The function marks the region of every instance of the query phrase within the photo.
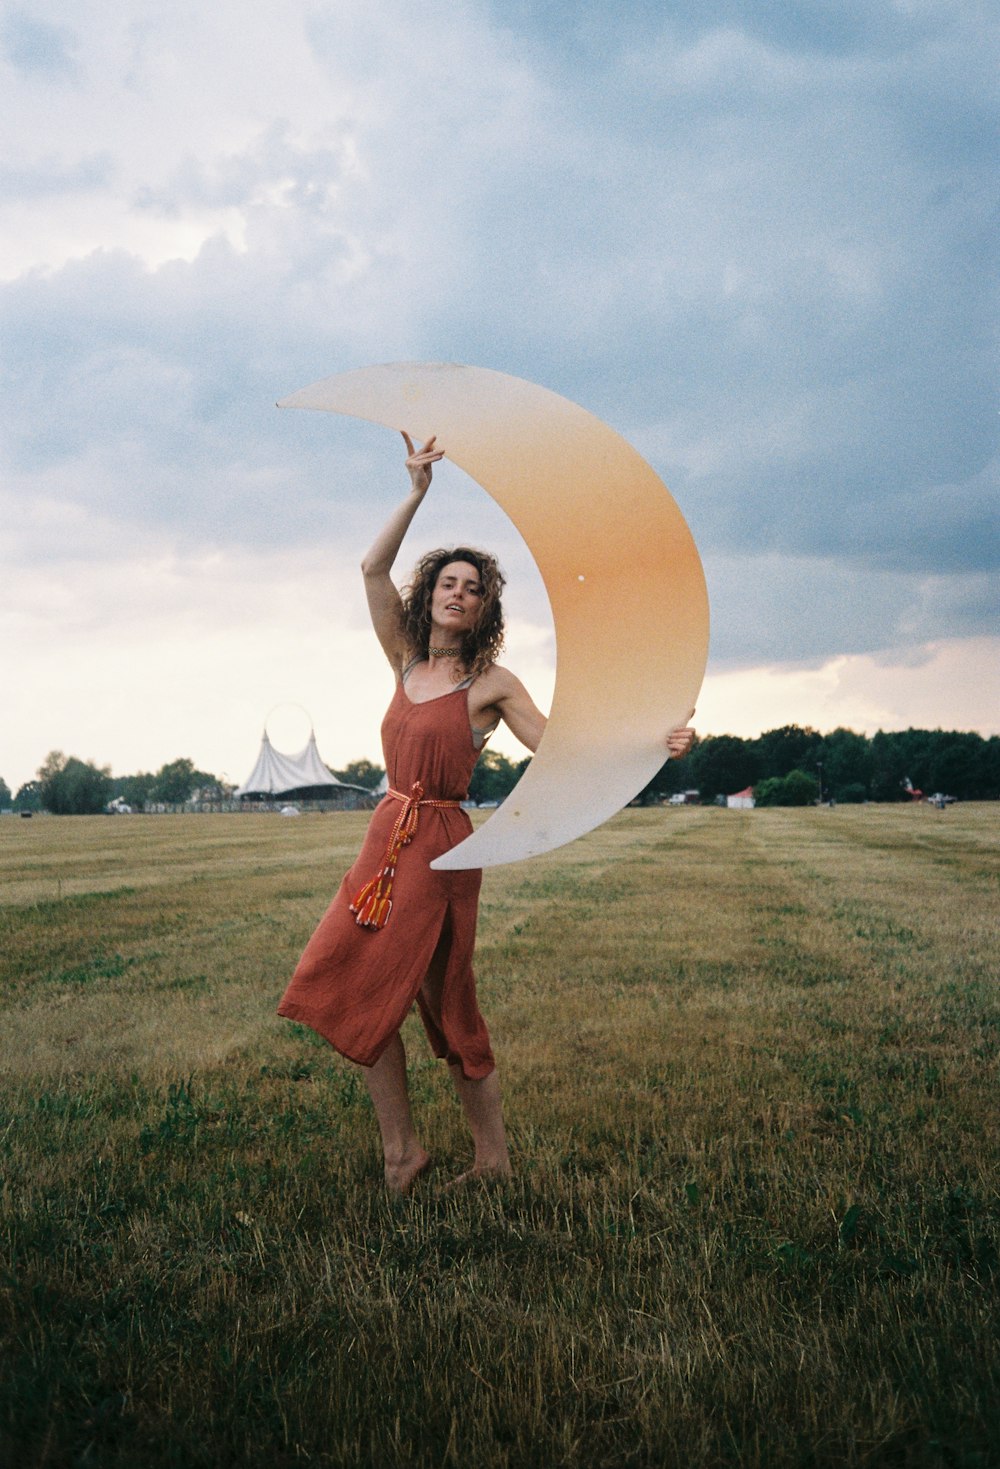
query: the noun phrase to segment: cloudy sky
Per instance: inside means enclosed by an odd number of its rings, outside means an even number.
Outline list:
[[[391,684],[367,630],[356,563],[405,484],[397,442],[382,429],[323,414],[277,411],[274,399],[342,369],[396,360],[469,362],[524,376],[579,402],[622,432],[665,478],[688,520],[705,563],[713,611],[712,657],[697,720],[703,731],[748,734],[789,721],[871,730],[916,724],[1000,730],[997,618],[996,188],[998,21],[986,0],[639,0],[619,7],[594,0],[284,0],[267,7],[185,0],[44,0],[0,7],[0,344],[4,393],[0,539],[0,775],[15,789],[54,747],[131,773],[182,755],[238,781],[249,772],[268,711],[277,744],[301,744],[304,705],[331,764],[377,753],[377,724]],[[426,545],[461,537],[498,548],[511,579],[509,661],[545,704],[556,651],[542,585],[518,536],[480,489],[445,465],[404,548],[400,573]]]

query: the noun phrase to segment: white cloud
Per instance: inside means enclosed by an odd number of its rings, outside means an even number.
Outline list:
[[[960,640],[946,640],[904,648],[898,646],[879,654],[841,655],[814,665],[768,665],[710,674],[699,700],[696,723],[706,731],[751,737],[786,724],[810,725],[824,732],[843,726],[864,733],[919,728],[971,729],[987,735],[1000,733],[1000,637]]]
[[[17,676],[7,678],[0,742],[0,774],[13,789],[30,778],[51,748],[111,765],[116,775],[152,768],[186,754],[200,767],[240,779],[248,773],[265,716],[272,706],[286,702],[303,705],[313,717],[321,754],[334,766],[361,756],[380,759],[378,730],[393,680],[371,631],[358,568],[362,551],[377,528],[370,505],[365,507],[348,534],[320,534],[309,549],[214,548],[200,552],[160,545],[147,533],[129,549],[109,543],[99,550],[99,525],[90,516],[58,527],[62,554],[20,568],[15,560],[0,569],[0,646],[16,650]],[[544,590],[519,538],[503,515],[450,466],[435,477],[435,497],[404,544],[396,570],[400,583],[423,547],[462,539],[465,522],[486,534],[473,538],[496,549],[511,581],[506,659],[528,683],[538,702],[547,708],[553,684],[553,641]],[[51,503],[37,506],[31,533],[43,533],[55,514]],[[495,746],[518,759],[525,752],[505,733]],[[70,550],[76,530],[84,533],[75,558]]]
[[[157,665],[177,687],[212,688],[190,665],[190,628],[210,612],[212,665],[248,669],[272,635],[244,594],[255,585],[284,608],[280,587],[318,577],[316,546],[356,556],[395,494],[399,466],[378,434],[273,411],[273,398],[340,368],[401,358],[472,361],[522,374],[579,400],[630,437],[671,484],[707,558],[718,656],[769,668],[804,659],[828,678],[833,658],[977,637],[990,628],[991,504],[997,421],[991,397],[989,155],[983,141],[997,31],[982,6],[827,7],[820,13],[722,5],[710,26],[688,9],[641,5],[633,18],[599,5],[509,10],[472,0],[430,0],[415,30],[411,5],[354,0],[251,9],[236,0],[159,8],[81,0],[71,17],[53,0],[32,7],[37,59],[8,39],[0,136],[0,261],[7,446],[3,508],[8,629],[15,628],[25,753],[31,769],[66,721],[54,690],[86,667],[126,728],[128,703],[106,673],[123,667],[136,709],[158,701]],[[428,540],[460,533],[507,548],[527,596],[514,620],[546,643],[544,599],[521,552],[487,504],[441,479],[446,491],[424,522]],[[141,720],[129,747],[106,749],[81,696],[73,707],[99,758],[149,764]],[[328,651],[352,660],[364,618],[325,616]],[[181,694],[180,721],[161,725],[186,750],[206,706]],[[217,579],[243,620],[197,599]],[[90,629],[91,645],[60,673],[77,626]],[[275,627],[288,636],[292,614],[271,604]],[[530,676],[551,674],[526,640]],[[135,628],[156,660],[140,657]]]
[[[11,588],[13,611],[0,621],[0,638],[21,650],[21,665],[32,673],[30,687],[17,680],[6,702],[2,759],[9,784],[28,779],[51,747],[111,764],[117,774],[153,768],[181,755],[190,755],[198,765],[241,779],[252,763],[264,717],[272,705],[286,700],[304,704],[313,714],[323,754],[334,763],[376,750],[378,719],[365,714],[384,697],[388,671],[374,655],[355,589],[359,579],[326,550],[292,557],[213,554],[200,559],[167,556],[115,564],[64,563]]]

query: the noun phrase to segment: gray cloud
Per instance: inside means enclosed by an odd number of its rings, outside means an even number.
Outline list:
[[[75,58],[77,43],[73,32],[62,26],[54,26],[33,17],[25,10],[15,8],[0,23],[0,45],[5,59],[20,72],[74,76],[77,70]]]
[[[996,491],[991,197],[986,105],[996,32],[977,8],[844,4],[717,5],[709,28],[692,11],[639,4],[624,20],[606,5],[496,7],[435,7],[434,81],[399,53],[392,25],[326,7],[303,11],[303,31],[329,83],[329,110],[282,95],[272,118],[179,147],[171,165],[125,184],[114,159],[81,136],[76,160],[68,138],[55,163],[8,164],[0,196],[123,191],[130,209],[155,222],[218,215],[217,233],[194,258],[151,268],[123,250],[105,250],[0,286],[10,482],[24,501],[60,502],[118,528],[121,549],[150,532],[197,544],[310,545],[320,535],[363,534],[369,511],[330,498],[330,423],[273,411],[275,396],[359,362],[414,358],[481,362],[543,382],[604,416],[636,444],[671,485],[717,578],[715,628],[721,657],[801,658],[992,628],[983,576],[998,560],[991,501]],[[377,436],[351,439],[337,472],[381,503],[396,475]]]
[[[840,653],[861,654],[931,642],[937,639],[971,637],[996,630],[998,611],[995,576],[978,572],[947,576],[868,568],[834,557],[806,558],[748,553],[744,555],[708,555],[705,564],[712,608],[712,657],[719,667],[771,662],[807,662]]]
[[[342,126],[324,128],[325,137],[298,140],[288,119],[277,119],[264,130],[249,149],[206,160],[190,153],[163,186],[143,186],[135,196],[139,207],[170,214],[192,204],[219,207],[234,206],[252,209],[267,200],[284,208],[291,208],[319,219],[342,207],[344,190],[350,186],[353,161],[349,130]]]
[[[21,166],[0,165],[0,197],[11,199],[30,200],[53,196],[70,195],[108,188],[112,183],[115,171],[113,160],[107,152],[86,155],[67,164],[57,157],[49,157],[31,165]]]

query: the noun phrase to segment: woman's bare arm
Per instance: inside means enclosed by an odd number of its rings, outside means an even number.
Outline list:
[[[411,480],[411,492],[392,514],[377,536],[362,561],[362,570],[372,624],[385,654],[397,674],[401,673],[407,650],[401,632],[401,597],[389,574],[404,536],[431,482],[433,464],[444,456],[444,451],[436,449],[434,435],[417,451],[408,435],[404,431],[403,436],[408,452],[406,464]]]
[[[483,727],[498,718],[502,719],[518,740],[534,754],[547,722],[546,716],[538,709],[520,680],[507,669],[493,664],[476,682],[470,695],[470,718],[475,727]]]
[[[536,706],[522,683],[507,669],[494,665],[477,682],[470,708],[471,720],[478,728],[489,719],[501,718],[518,740],[534,754],[547,724],[547,718]],[[695,731],[687,722],[695,714],[692,708],[683,725],[670,730],[665,741],[668,758],[683,758],[690,749],[695,737]]]

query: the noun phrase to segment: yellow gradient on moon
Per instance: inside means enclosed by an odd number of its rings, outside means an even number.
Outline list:
[[[708,652],[708,602],[702,566],[692,536],[677,505],[653,469],[619,434],[583,408],[540,386],[496,371],[452,364],[405,363],[363,368],[329,378],[282,399],[279,406],[334,411],[409,432],[418,441],[436,433],[449,458],[479,483],[504,510],[525,540],[548,591],[555,627],[558,664],[550,718],[537,753],[513,792],[484,825],[431,865],[444,871],[497,865],[544,853],[589,831],[620,809],[646,785],[665,760],[665,736],[695,706]]]

